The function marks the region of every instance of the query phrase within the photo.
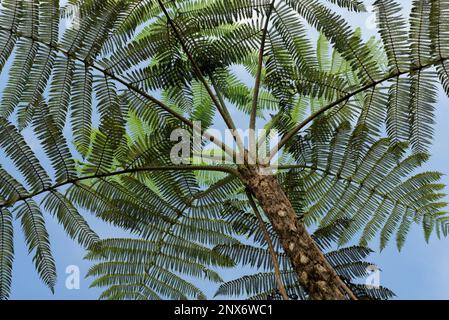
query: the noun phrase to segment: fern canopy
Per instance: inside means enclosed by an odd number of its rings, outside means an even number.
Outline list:
[[[192,278],[223,282],[216,268],[248,264],[264,272],[221,285],[219,294],[262,298],[273,291],[273,273],[260,230],[255,229],[235,157],[219,164],[199,159],[193,146],[189,164],[174,165],[169,154],[175,144],[169,137],[179,127],[193,133],[196,120],[203,124],[201,147],[213,142],[221,155],[244,155],[245,145],[237,134],[235,148],[213,138],[206,130],[221,123],[234,130],[238,121],[232,110],[248,116],[251,129],[263,122],[267,131],[278,130],[282,138],[273,150],[279,150],[279,165],[275,175],[299,217],[308,228],[319,227],[314,239],[327,251],[329,242],[341,246],[358,239],[360,245],[327,252],[327,258],[337,272],[350,282],[363,275],[370,244],[377,242],[382,250],[394,238],[401,249],[413,222],[422,225],[427,240],[435,230],[440,237],[449,232],[439,172],[416,172],[429,158],[427,152],[432,140],[437,84],[441,83],[449,95],[449,29],[449,0],[413,1],[410,16],[406,18],[396,0],[378,0],[374,2],[379,36],[365,41],[332,7],[356,13],[366,10],[361,1],[349,0],[173,0],[71,0],[63,7],[58,0],[3,0],[0,9],[0,73],[7,78],[0,99],[0,299],[9,298],[14,254],[12,219],[19,219],[28,249],[40,278],[52,291],[58,278],[45,221],[46,213],[56,218],[68,235],[88,251],[86,258],[95,262],[88,274],[95,278],[92,286],[106,288],[101,299],[206,299]],[[101,239],[83,217],[86,212],[130,232],[128,239]],[[284,282],[299,297],[308,297],[300,287],[278,243],[277,248],[282,263]],[[354,283],[354,289],[373,298],[391,298],[390,290],[368,291]],[[308,33],[310,27],[320,32],[317,42]],[[241,235],[252,237],[253,244],[242,244]]]

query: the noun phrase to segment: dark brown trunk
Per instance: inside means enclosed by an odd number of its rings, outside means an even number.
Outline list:
[[[280,240],[282,246],[298,276],[299,281],[301,285],[312,299],[319,300],[331,300],[356,299],[350,290],[338,276],[335,271],[326,260],[323,254],[317,246],[303,224],[299,221],[295,212],[289,200],[281,188],[276,177],[269,173],[265,172],[263,168],[254,166],[250,167],[242,167],[240,171],[250,191],[258,201],[260,206],[264,210]]]

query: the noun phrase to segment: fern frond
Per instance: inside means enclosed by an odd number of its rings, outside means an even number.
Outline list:
[[[35,192],[41,188],[44,189],[51,184],[50,179],[31,149],[26,143],[23,137],[13,125],[3,118],[0,118],[0,145],[13,161],[17,167],[24,176],[31,189]]]
[[[45,226],[45,222],[42,214],[37,204],[30,199],[14,209],[17,216],[21,221],[22,227],[28,247],[29,253],[35,252],[33,259],[36,268],[43,282],[53,291],[56,283],[56,266],[51,251],[49,237]]]
[[[0,212],[0,300],[6,300],[9,296],[11,284],[14,255],[13,234],[12,216],[10,212],[6,209],[1,209]]]
[[[84,246],[85,248],[95,250],[99,242],[99,237],[89,226],[85,220],[69,200],[63,195],[55,191],[53,191],[48,193],[42,202],[42,204],[46,211],[56,216],[58,220],[63,226],[68,235],[78,242],[79,244]]]

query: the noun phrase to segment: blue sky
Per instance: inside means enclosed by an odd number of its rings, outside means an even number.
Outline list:
[[[433,237],[428,245],[425,241],[420,226],[414,226],[402,251],[399,253],[395,246],[391,245],[381,253],[374,254],[370,260],[379,265],[382,270],[381,277],[381,284],[388,287],[394,291],[400,299],[449,299],[449,256],[448,239],[439,240]],[[18,221],[15,222],[15,258],[11,299],[97,299],[101,290],[88,288],[92,279],[83,279],[91,264],[83,260],[84,250],[66,236],[62,228],[52,217],[47,215],[46,220],[51,239],[52,247],[58,270],[58,280],[54,296],[42,283],[34,270],[33,264],[26,248]],[[437,106],[435,140],[432,149],[432,157],[424,169],[443,172],[449,175],[449,148],[447,142],[447,127],[449,123],[449,99],[440,88]],[[371,28],[372,17],[370,13],[357,15],[344,13],[351,25],[362,27],[364,36],[368,37],[376,31]],[[85,217],[101,237],[115,237],[123,235],[123,232],[101,223],[90,214],[86,213]],[[69,290],[65,288],[66,268],[70,265],[75,265],[80,268],[81,276],[80,290]],[[241,268],[234,269],[223,272],[226,280],[241,276]],[[217,288],[207,283],[203,283],[199,285],[208,293],[212,294]],[[4,88],[5,80],[4,74],[0,79],[0,88]],[[445,175],[444,182],[449,185],[449,178]],[[410,1],[401,1],[407,8]],[[36,151],[40,155],[39,145]],[[372,1],[365,1],[368,5]]]

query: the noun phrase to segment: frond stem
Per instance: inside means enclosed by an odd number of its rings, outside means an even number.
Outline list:
[[[327,111],[350,99],[356,95],[377,86],[382,83],[401,76],[423,70],[443,63],[449,59],[449,57],[442,57],[440,58],[429,62],[429,63],[418,66],[414,66],[408,70],[391,73],[380,80],[374,81],[362,87],[343,96],[331,103],[317,111],[313,113],[307,118],[286,134],[281,140],[276,147],[274,147],[270,153],[269,161],[290,141],[290,139],[293,137],[301,130],[307,126],[311,122],[315,119],[320,116]]]
[[[269,8],[267,12],[266,20],[262,31],[261,44],[259,51],[258,58],[257,70],[256,72],[254,90],[252,102],[252,106],[250,116],[250,127],[249,125],[250,130],[255,130],[256,126],[257,109],[261,83],[263,65],[263,61],[265,53],[266,40],[268,32],[270,18],[272,13],[275,1],[273,0],[270,4]]]
[[[237,170],[230,167],[206,165],[184,165],[162,166],[152,165],[138,168],[131,168],[112,172],[100,173],[92,175],[69,179],[65,181],[43,188],[40,190],[33,193],[22,195],[6,201],[0,202],[0,208],[11,207],[20,201],[25,201],[45,193],[53,191],[61,187],[68,185],[76,184],[82,181],[89,180],[103,179],[105,178],[142,172],[171,171],[206,171],[225,172],[240,178],[240,174]]]
[[[244,154],[245,150],[241,138],[236,130],[236,127],[231,116],[224,103],[225,102],[220,100],[209,85],[198,64],[191,53],[188,49],[186,44],[182,37],[182,36],[161,0],[157,0],[159,5],[165,16],[167,20],[174,32],[176,37],[179,41],[184,52],[192,65],[194,72],[205,88],[212,100],[224,121],[229,129],[234,131],[233,136],[239,148]]]

